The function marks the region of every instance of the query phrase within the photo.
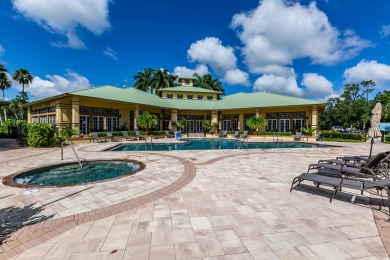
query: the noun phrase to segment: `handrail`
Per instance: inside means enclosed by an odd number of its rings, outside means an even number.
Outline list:
[[[276,142],[283,142],[283,138],[278,134],[277,135],[273,135],[273,143],[275,140],[276,138]]]
[[[244,136],[244,138],[243,136],[241,141],[240,137],[236,139],[238,140],[235,141],[235,143],[239,143],[239,147],[240,151],[242,148],[242,144],[245,143],[245,140],[249,141],[248,140],[248,136]]]
[[[63,160],[63,150],[64,144],[70,144],[74,154],[80,165],[82,171],[83,167],[81,161],[76,151],[72,142],[68,141],[63,141],[61,144],[61,160]]]

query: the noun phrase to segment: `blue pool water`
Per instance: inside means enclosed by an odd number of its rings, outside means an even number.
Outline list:
[[[219,139],[187,139],[185,143],[155,144],[121,144],[109,150],[112,151],[155,151],[178,150],[207,150],[230,149],[239,149],[239,143],[234,139]],[[250,142],[246,143],[246,142],[241,145],[241,149],[262,149],[285,148],[310,148],[327,147],[327,145],[311,143],[295,142]]]
[[[32,170],[17,175],[14,179],[16,183],[25,185],[44,186],[57,186],[70,185],[100,181],[115,178],[132,173],[140,168],[140,165],[134,162],[124,161],[88,161],[87,163],[83,163],[83,169],[81,170],[79,163],[75,163],[63,164],[45,167]]]

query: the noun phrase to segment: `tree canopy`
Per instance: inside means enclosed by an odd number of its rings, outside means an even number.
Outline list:
[[[321,113],[319,123],[320,129],[330,129],[331,126],[338,125],[346,127],[356,127],[362,129],[366,129],[370,119],[370,114],[377,101],[382,103],[382,121],[388,121],[390,118],[390,91],[386,90],[377,94],[374,99],[369,100],[369,94],[373,92],[375,84],[371,79],[360,83],[345,84],[343,92],[339,97],[329,98],[323,112]]]
[[[19,68],[21,69],[16,70],[13,75],[12,78],[20,84],[22,84],[22,91],[24,94],[24,87],[32,82],[33,78],[29,71],[25,70],[27,69]]]

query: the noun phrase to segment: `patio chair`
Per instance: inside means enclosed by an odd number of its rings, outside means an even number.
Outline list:
[[[141,135],[139,131],[135,131],[136,136],[137,140],[145,139],[145,137]]]
[[[175,136],[174,135],[169,133],[169,131],[167,130],[165,130],[165,134],[167,138],[171,138]]]
[[[116,142],[121,141],[121,139],[115,136],[110,132],[106,132],[107,138],[109,138],[111,142]]]
[[[248,135],[248,131],[244,130],[246,131],[243,131],[243,133],[241,137],[244,138],[244,139],[250,137]]]
[[[302,132],[296,132],[296,133],[293,137],[294,141],[300,141],[302,137]]]
[[[234,136],[234,138],[240,138],[240,135],[239,131],[235,131]]]
[[[332,177],[307,173],[302,173],[302,174],[294,178],[291,186],[290,191],[291,192],[294,186],[294,184],[298,183],[298,187],[302,181],[313,181],[317,188],[322,184],[331,186],[335,189],[330,198],[330,203],[338,191],[343,187],[359,190],[362,196],[365,190],[376,189],[381,191],[385,188],[389,189],[390,185],[390,178],[383,179],[379,179],[374,181],[365,181],[353,179],[339,178]]]
[[[224,138],[222,137],[227,137],[227,131],[225,131],[221,130],[219,133],[219,137]]]
[[[128,141],[132,141],[135,139],[133,137],[129,135],[128,131],[122,131],[122,133],[123,137],[121,138],[126,138],[124,139]]]
[[[95,141],[99,143],[100,142],[106,142],[106,138],[104,137],[99,137],[97,132],[91,132],[92,138],[90,141],[95,142]]]
[[[308,170],[308,174],[312,170],[317,170],[317,174],[327,175],[340,177],[345,174],[347,178],[351,175],[365,177],[372,177],[376,179],[377,172],[376,171],[382,161],[388,158],[390,154],[384,153],[379,153],[373,157],[364,164],[360,166],[356,165],[354,166],[346,163],[342,164],[337,162],[339,160],[320,160],[317,164],[313,164],[309,165]]]

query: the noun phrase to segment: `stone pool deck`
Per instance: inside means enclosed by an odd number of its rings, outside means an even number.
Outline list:
[[[292,179],[299,174],[306,171],[309,164],[319,160],[344,155],[368,154],[369,143],[326,143],[338,146],[326,148],[191,151],[139,152],[103,152],[102,150],[118,143],[77,143],[75,147],[81,157],[87,159],[105,159],[124,158],[142,161],[147,167],[135,175],[107,182],[58,188],[22,189],[0,185],[0,259],[204,259],[388,259],[387,249],[390,253],[390,224],[385,213],[377,210],[377,205],[370,205],[370,197],[358,196],[353,204],[351,200],[357,191],[342,190],[333,202],[329,203],[330,188],[316,189],[309,181],[289,192]],[[9,144],[3,145],[0,139],[0,177],[31,168],[60,162],[61,148],[44,149],[16,148]],[[390,150],[389,144],[374,144],[374,153]],[[72,150],[68,147],[64,149],[64,161],[74,161]],[[371,196],[373,204],[380,204],[378,196],[366,192],[365,195]],[[161,142],[173,140],[162,139]]]

